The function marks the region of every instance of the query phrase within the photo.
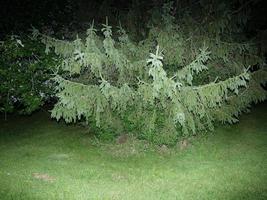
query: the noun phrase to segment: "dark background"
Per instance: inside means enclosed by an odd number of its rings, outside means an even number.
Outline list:
[[[51,28],[54,32],[64,27],[70,29],[83,29],[93,19],[97,22],[103,23],[107,15],[111,21],[124,20],[124,16],[131,10],[135,10],[135,14],[141,25],[149,16],[149,10],[154,6],[160,6],[165,1],[161,0],[149,0],[145,1],[131,0],[126,1],[120,0],[99,1],[81,0],[44,0],[40,1],[32,0],[5,0],[7,1],[0,0],[0,37],[2,38],[7,34],[19,34],[28,31],[33,26],[39,29],[46,28]],[[256,34],[260,31],[267,29],[267,1],[263,0],[245,1],[241,3],[236,3],[237,10],[241,5],[245,5],[251,9],[250,19],[248,24],[247,31],[250,34]],[[175,6],[182,7],[193,6],[197,9],[199,0],[191,0],[187,1],[181,0],[174,1]]]

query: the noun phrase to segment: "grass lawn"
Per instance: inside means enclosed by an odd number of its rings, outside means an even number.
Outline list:
[[[127,151],[127,147],[123,146],[106,147],[93,145],[87,130],[81,127],[70,126],[50,120],[48,114],[40,112],[28,117],[10,117],[6,123],[1,118],[0,125],[0,199],[23,199],[27,200],[36,199],[102,199],[132,199],[137,200],[146,199],[183,199],[187,200],[194,199],[212,200],[223,199],[244,200],[267,199],[267,103],[255,106],[250,114],[246,114],[241,117],[240,123],[232,126],[227,125],[216,129],[215,133],[194,140],[186,150],[170,150],[170,153],[160,153],[149,148],[145,151],[125,155],[115,152]],[[135,150],[133,145],[131,151]]]

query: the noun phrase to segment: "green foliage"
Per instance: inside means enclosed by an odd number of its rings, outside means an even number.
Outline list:
[[[51,81],[49,81],[55,61],[52,56],[47,56],[44,52],[44,45],[34,40],[27,38],[22,38],[13,35],[2,42],[0,49],[1,54],[0,61],[0,112],[9,113],[17,109],[20,113],[29,114],[40,107],[50,96],[52,94]]]
[[[253,102],[263,101],[266,97],[266,93],[261,86],[266,80],[266,74],[263,61],[256,53],[256,48],[252,41],[247,41],[241,31],[239,17],[230,15],[230,8],[221,3],[216,7],[205,6],[201,9],[202,17],[196,20],[194,15],[189,15],[189,10],[183,15],[176,18],[172,15],[172,3],[164,4],[162,19],[151,27],[146,39],[140,42],[131,41],[124,29],[120,26],[118,31],[119,37],[113,37],[113,31],[107,20],[102,29],[103,39],[99,35],[93,24],[87,31],[87,37],[84,41],[78,37],[72,42],[59,40],[43,35],[42,40],[46,45],[46,53],[54,48],[55,53],[63,58],[60,68],[64,73],[55,77],[57,96],[59,100],[52,112],[52,116],[58,120],[62,118],[69,123],[84,120],[88,122],[94,121],[97,127],[102,127],[106,130],[111,128],[116,129],[116,120],[121,120],[123,129],[129,132],[129,122],[132,131],[139,137],[160,144],[174,144],[180,136],[196,135],[208,130],[213,130],[214,121],[219,121],[233,123],[237,121],[237,116]],[[258,65],[260,70],[251,74],[248,69],[253,65]],[[201,73],[208,70],[212,72],[216,71],[220,73]],[[237,33],[243,37],[236,37]],[[196,75],[201,78],[195,80]],[[214,16],[209,16],[214,12]]]

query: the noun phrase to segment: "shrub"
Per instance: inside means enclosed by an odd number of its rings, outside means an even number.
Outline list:
[[[17,110],[21,113],[25,114],[29,114],[40,107],[52,94],[51,81],[49,80],[51,77],[53,67],[56,62],[51,55],[47,56],[44,52],[44,44],[29,38],[12,35],[2,42],[0,49],[1,54],[0,61],[0,112],[4,112],[6,114]]]

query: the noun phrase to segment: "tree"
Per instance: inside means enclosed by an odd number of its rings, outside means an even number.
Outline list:
[[[234,123],[240,113],[244,111],[254,102],[263,101],[266,97],[266,92],[261,86],[266,80],[266,71],[264,62],[256,53],[256,47],[253,42],[247,40],[241,29],[245,23],[244,16],[231,16],[231,9],[225,4],[203,5],[198,14],[199,18],[190,13],[190,9],[186,10],[183,15],[174,17],[172,3],[168,3],[163,6],[162,17],[153,20],[147,39],[140,42],[131,41],[125,30],[119,25],[118,30],[118,38],[113,37],[112,27],[106,22],[101,30],[104,37],[99,36],[93,24],[87,31],[87,35],[85,41],[78,37],[72,42],[54,39],[48,36],[39,34],[46,47],[46,53],[53,49],[63,60],[60,67],[64,74],[57,74],[54,78],[58,100],[52,112],[52,116],[58,120],[62,118],[69,123],[84,120],[88,123],[94,122],[99,128],[118,130],[118,120],[122,129],[133,131],[139,138],[143,138],[159,144],[174,144],[179,137],[199,134],[209,130],[213,130],[215,121]],[[248,67],[257,65],[259,69],[255,72],[251,73]]]

